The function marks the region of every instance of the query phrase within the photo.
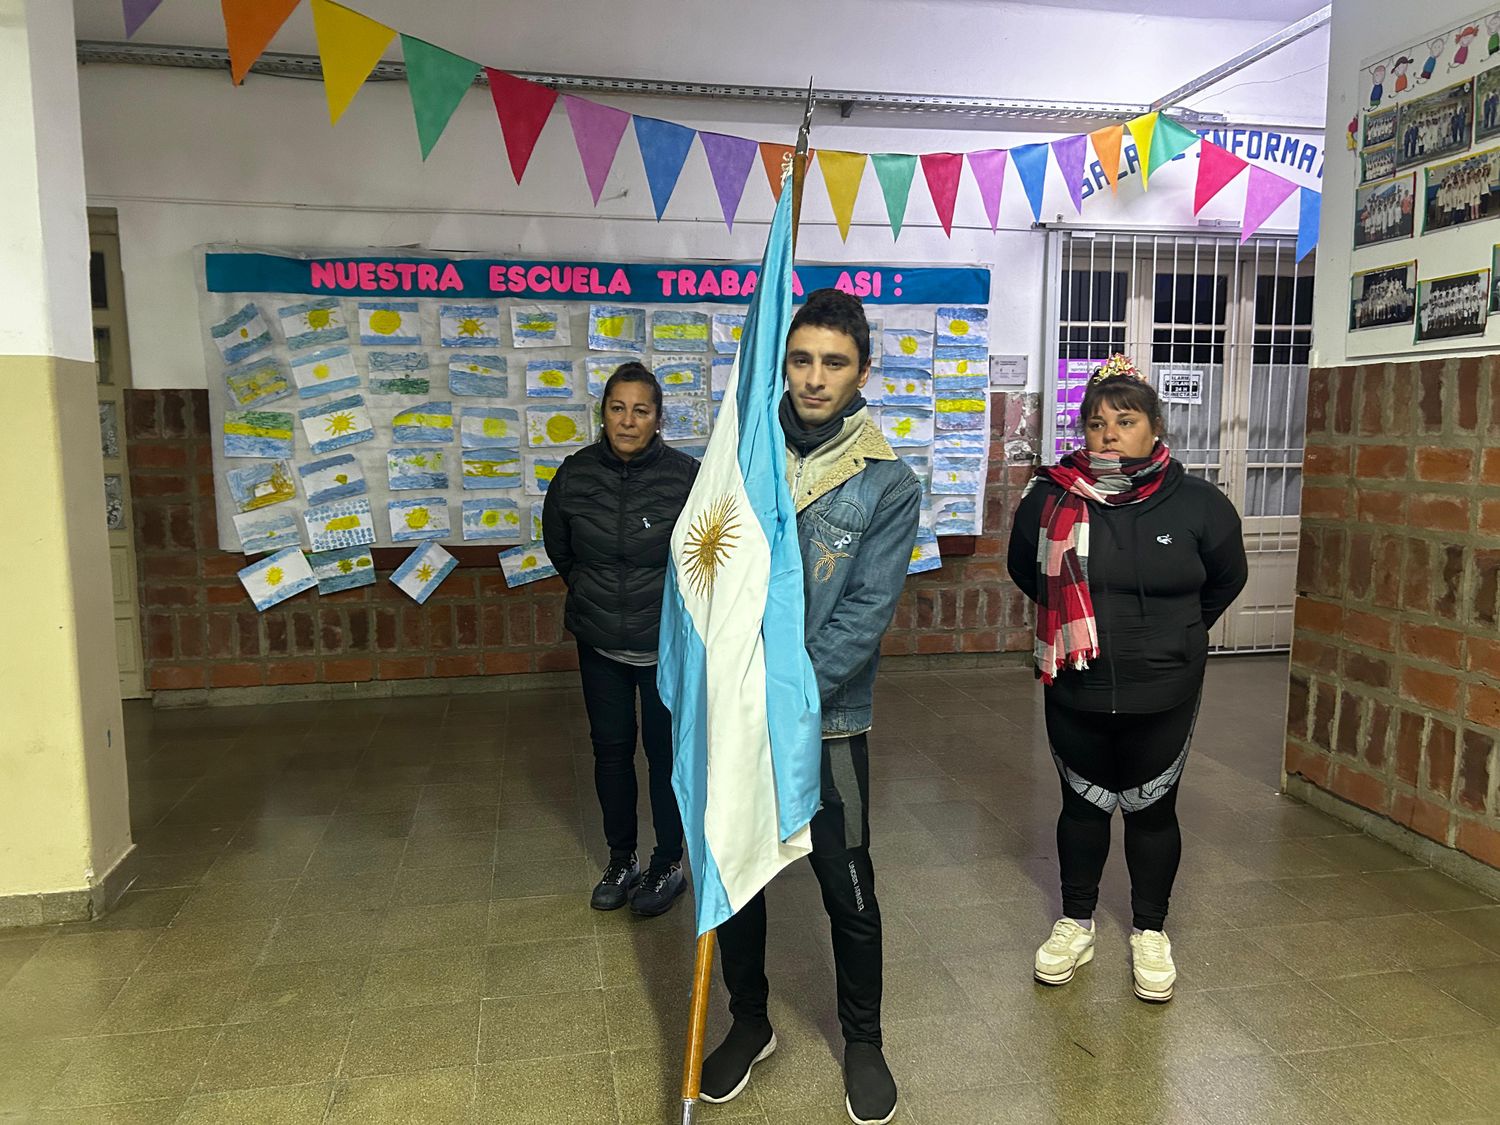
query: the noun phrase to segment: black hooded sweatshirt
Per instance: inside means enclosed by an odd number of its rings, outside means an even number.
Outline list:
[[[1200,689],[1206,665],[1209,631],[1245,586],[1248,574],[1239,515],[1215,485],[1189,474],[1174,459],[1158,492],[1142,503],[1113,507],[1089,502],[1088,586],[1093,603],[1101,653],[1084,671],[1064,667],[1049,689],[1056,701],[1077,710],[1151,714],[1182,704]],[[1041,578],[1037,558],[1045,498],[1063,495],[1060,487],[1042,479],[1021,502],[1015,516],[1008,552],[1008,573],[1028,598],[1036,602]]]

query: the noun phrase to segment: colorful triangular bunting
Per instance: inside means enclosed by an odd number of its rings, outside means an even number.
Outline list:
[[[1126,123],[1125,129],[1128,129],[1135,143],[1141,169],[1143,190],[1149,190],[1150,155],[1152,140],[1159,116],[1158,112],[1152,112],[1137,117]]]
[[[980,193],[993,232],[997,231],[1000,205],[1003,191],[1005,169],[1008,162],[1008,152],[1002,149],[976,151],[968,153],[968,161]]]
[[[594,203],[598,204],[603,188],[625,130],[630,123],[631,115],[625,111],[573,95],[563,95],[563,100]]]
[[[1121,124],[1098,129],[1088,136],[1113,192],[1117,193],[1124,128]]]
[[[773,197],[779,201],[783,182],[783,171],[795,150],[793,145],[770,142],[761,142],[758,147]]]
[[[123,12],[125,35],[127,39],[131,38],[145,21],[152,15],[162,2],[162,0],[123,0]]]
[[[751,139],[703,131],[699,133],[726,225],[732,231],[734,218],[758,150],[758,144]]]
[[[951,238],[952,221],[963,163],[963,155],[958,153],[934,153],[921,155],[920,160],[929,191],[944,231]]]
[[[693,129],[667,121],[635,115],[634,125],[656,214],[656,219],[660,220],[673,192],[697,132]]]
[[[846,241],[852,218],[852,212],[857,198],[868,154],[831,150],[820,150],[816,157],[842,238]]]
[[[331,122],[336,124],[397,34],[396,30],[330,0],[311,0],[312,11]]]
[[[882,191],[894,239],[899,239],[918,157],[909,154],[883,153],[872,155],[871,159]]]
[[[1195,216],[1221,191],[1247,167],[1247,162],[1218,145],[1204,140],[1200,153],[1193,211]]]
[[[1297,189],[1297,185],[1280,176],[1251,164],[1242,228],[1241,243],[1247,241]]]
[[[1299,263],[1315,248],[1319,240],[1321,197],[1321,193],[1303,186],[1300,190],[1299,211],[1299,226],[1296,259]]]
[[[239,85],[301,0],[221,0],[227,47],[230,56],[232,81]]]
[[[1011,160],[1021,180],[1035,220],[1040,223],[1049,150],[1050,146],[1043,142],[1016,147],[1010,150]]]
[[[1200,140],[1199,135],[1168,116],[1158,114],[1158,119],[1152,134],[1148,156],[1149,171],[1154,172],[1163,167]]]
[[[520,183],[541,132],[558,97],[556,89],[518,78],[506,72],[484,67],[508,156],[516,183]]]
[[[480,64],[413,37],[402,34],[401,38],[411,100],[423,158],[427,158],[465,94],[472,85],[480,70]]]
[[[1076,211],[1081,213],[1082,203],[1082,184],[1088,140],[1085,135],[1079,134],[1051,142],[1051,148]]]

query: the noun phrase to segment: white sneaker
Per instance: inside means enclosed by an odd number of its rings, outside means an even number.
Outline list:
[[[1071,918],[1063,917],[1056,922],[1048,939],[1036,952],[1034,974],[1036,980],[1047,985],[1062,985],[1072,980],[1076,968],[1093,960],[1095,935],[1093,928],[1085,928]]]
[[[1152,1002],[1166,1002],[1172,998],[1176,975],[1169,937],[1162,931],[1147,930],[1140,933],[1133,933],[1130,938],[1134,991],[1139,998]]]

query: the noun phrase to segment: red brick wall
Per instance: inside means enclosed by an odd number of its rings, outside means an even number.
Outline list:
[[[147,680],[152,691],[231,688],[493,675],[575,669],[577,652],[562,626],[563,586],[553,579],[509,591],[497,567],[460,567],[423,606],[418,606],[388,582],[385,569],[375,585],[326,596],[305,593],[263,614],[254,611],[235,576],[245,558],[218,549],[206,391],[136,390],[128,396],[127,427]],[[990,469],[986,534],[976,541],[974,557],[947,560],[942,569],[910,579],[884,649],[891,654],[1021,651],[1029,647],[1025,601],[1004,575],[1004,539],[1028,469],[1003,463],[1007,438],[1036,433],[1035,396],[1008,395],[995,397],[995,460]]]
[[[1287,771],[1446,845],[1500,867],[1500,808],[1497,803],[1496,747],[1500,729],[1500,357],[1317,369],[1311,375],[1302,529],[1286,755]]]

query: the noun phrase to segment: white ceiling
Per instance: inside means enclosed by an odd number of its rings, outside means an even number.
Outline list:
[[[1023,0],[1037,6],[1145,15],[1174,18],[1196,18],[1256,22],[1272,22],[1289,25],[1323,6],[1318,0],[1153,0]],[[972,0],[980,4],[992,3],[996,0]]]

